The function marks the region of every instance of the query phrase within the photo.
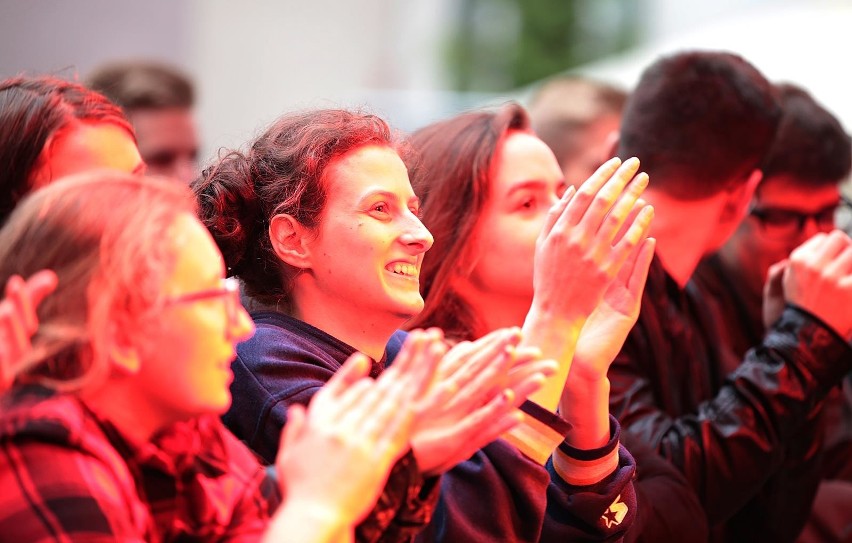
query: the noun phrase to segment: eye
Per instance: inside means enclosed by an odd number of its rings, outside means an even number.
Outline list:
[[[536,208],[537,202],[535,197],[529,196],[521,199],[516,206],[516,209],[523,212],[533,210]]]
[[[387,213],[388,211],[388,207],[387,203],[383,202],[379,202],[379,203],[374,204],[370,210],[379,213]]]
[[[408,209],[417,217],[417,218],[422,219],[422,209],[418,206],[413,206]]]

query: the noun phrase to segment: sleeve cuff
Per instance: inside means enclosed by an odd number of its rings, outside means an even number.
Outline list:
[[[618,466],[619,460],[618,448],[619,443],[620,427],[616,419],[610,414],[610,440],[602,447],[589,450],[582,450],[571,446],[564,441],[558,445],[558,450],[554,453],[552,465],[557,475],[567,483],[576,486],[586,486],[594,484],[613,473]]]
[[[563,442],[571,428],[571,424],[560,416],[527,399],[519,408],[524,415],[522,422],[502,437],[514,445],[526,456],[542,465],[544,465],[558,445]]]

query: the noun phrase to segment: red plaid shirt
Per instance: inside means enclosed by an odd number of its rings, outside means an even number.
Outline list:
[[[134,445],[107,422],[98,418],[78,398],[37,387],[22,387],[6,393],[0,400],[0,541],[29,542],[52,541],[258,541],[279,499],[275,483],[268,479],[255,457],[212,416],[177,425],[144,446]]]

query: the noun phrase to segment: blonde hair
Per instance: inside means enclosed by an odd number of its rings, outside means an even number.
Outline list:
[[[114,172],[87,172],[57,181],[29,195],[16,209],[0,232],[0,284],[5,284],[14,273],[26,277],[42,269],[54,269],[59,279],[56,291],[47,297],[38,308],[39,327],[33,338],[33,349],[24,359],[8,370],[17,382],[35,382],[58,390],[75,391],[90,385],[106,375],[109,366],[106,355],[112,336],[132,331],[141,317],[155,309],[161,300],[160,287],[173,265],[175,256],[168,238],[168,228],[180,213],[195,211],[194,199],[187,187],[177,183]]]

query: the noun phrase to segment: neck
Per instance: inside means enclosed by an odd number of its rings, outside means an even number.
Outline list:
[[[752,255],[742,255],[735,243],[728,243],[719,250],[717,254],[723,265],[726,275],[733,280],[738,295],[744,298],[745,303],[753,307],[756,303],[759,307],[762,303],[765,278],[754,266],[744,266],[742,262],[748,262]]]
[[[367,314],[368,308],[353,307],[341,300],[330,300],[316,290],[304,290],[294,289],[292,316],[301,320],[319,329],[344,342],[377,361],[383,357],[387,343],[395,331],[401,327],[410,316],[390,314]]]
[[[468,286],[459,293],[477,315],[480,329],[474,331],[474,339],[498,329],[512,327],[522,327],[530,309],[531,301],[531,296],[525,295],[511,295],[482,292],[474,287]]]
[[[665,269],[681,287],[685,287],[701,259],[710,249],[716,234],[719,211],[714,199],[690,200],[677,200],[659,191],[655,191],[648,187],[643,196],[656,210],[651,229],[651,236],[656,238],[656,253]]]
[[[137,386],[125,386],[125,381],[119,378],[109,378],[104,385],[93,391],[81,394],[82,399],[90,409],[100,417],[114,425],[122,434],[132,442],[139,443],[148,443],[156,433],[178,421],[168,419],[164,416],[160,416],[151,408],[150,403],[145,397],[141,397]]]

